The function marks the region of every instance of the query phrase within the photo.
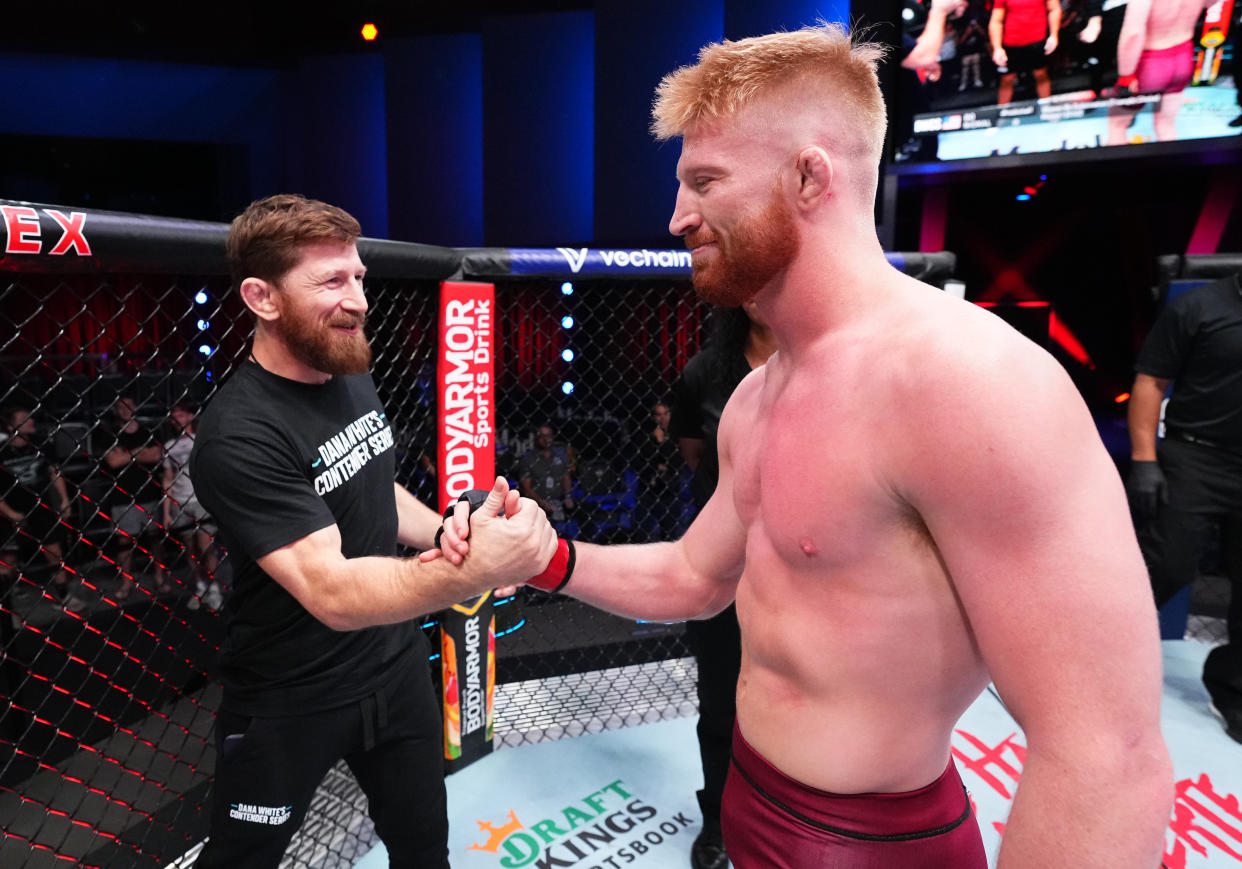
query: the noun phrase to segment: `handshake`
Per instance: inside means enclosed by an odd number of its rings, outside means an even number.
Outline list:
[[[525,584],[550,592],[560,591],[571,578],[576,558],[572,541],[557,537],[544,512],[530,499],[520,497],[501,476],[490,491],[476,489],[465,492],[445,511],[443,525],[436,531],[433,547],[418,556],[421,561],[428,562],[443,557],[456,565],[470,565],[501,597],[514,593],[518,585]]]

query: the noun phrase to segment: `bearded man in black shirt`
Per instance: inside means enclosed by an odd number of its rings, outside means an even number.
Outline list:
[[[365,330],[364,268],[355,245],[361,227],[342,209],[297,196],[282,195],[255,202],[233,222],[227,244],[239,295],[257,319],[252,352],[203,413],[189,466],[200,502],[215,517],[234,564],[234,589],[225,606],[227,632],[222,651],[223,698],[216,728],[218,755],[209,842],[196,863],[201,867],[276,867],[319,782],[336,760],[345,759],[369,799],[369,812],[395,866],[447,867],[447,826],[440,715],[429,674],[429,647],[415,619],[497,587],[511,586],[543,571],[557,549],[555,537],[542,512],[498,479],[485,504],[466,521],[464,503],[446,529],[443,557],[396,558],[397,543],[432,552],[441,518],[395,482],[392,430],[368,372],[371,356]]]

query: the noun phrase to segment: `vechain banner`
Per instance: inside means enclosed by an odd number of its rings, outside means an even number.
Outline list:
[[[599,249],[562,247],[553,249],[508,248],[511,273],[517,275],[569,274],[587,276],[668,276],[688,278],[692,269],[690,250],[647,249]]]
[[[442,510],[469,489],[490,489],[495,480],[494,443],[494,285],[481,283],[445,282],[441,284],[438,359],[438,473],[440,506]],[[444,746],[447,765],[451,772],[492,751],[495,668],[494,646],[495,624],[490,593],[450,608],[441,619],[441,667],[443,680]]]

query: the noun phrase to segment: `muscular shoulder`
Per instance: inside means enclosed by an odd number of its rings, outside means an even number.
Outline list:
[[[753,370],[743,378],[729,398],[722,413],[717,436],[717,449],[723,455],[727,454],[736,437],[746,437],[746,432],[750,430],[749,422],[757,418],[759,405],[768,366],[762,366]]]
[[[915,427],[929,435],[939,435],[970,441],[974,435],[995,426],[1019,426],[1050,414],[1086,410],[1063,367],[1048,353],[991,312],[940,293],[919,300],[914,317],[893,328],[891,349],[873,360],[873,369],[884,374],[876,378],[875,386]]]

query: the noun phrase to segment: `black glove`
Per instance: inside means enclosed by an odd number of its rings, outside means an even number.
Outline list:
[[[471,514],[481,507],[489,494],[489,490],[477,489],[471,489],[461,494],[457,500],[450,503],[443,513],[443,519],[446,521],[454,515],[457,502],[469,501]],[[433,548],[440,548],[440,542],[444,529],[443,524],[437,529],[434,539]],[[502,509],[499,515],[504,515]]]
[[[1168,499],[1166,479],[1156,460],[1134,460],[1131,464],[1131,468],[1126,487],[1128,495],[1134,510],[1141,517],[1147,519],[1154,518],[1158,513],[1161,505],[1167,503]]]

